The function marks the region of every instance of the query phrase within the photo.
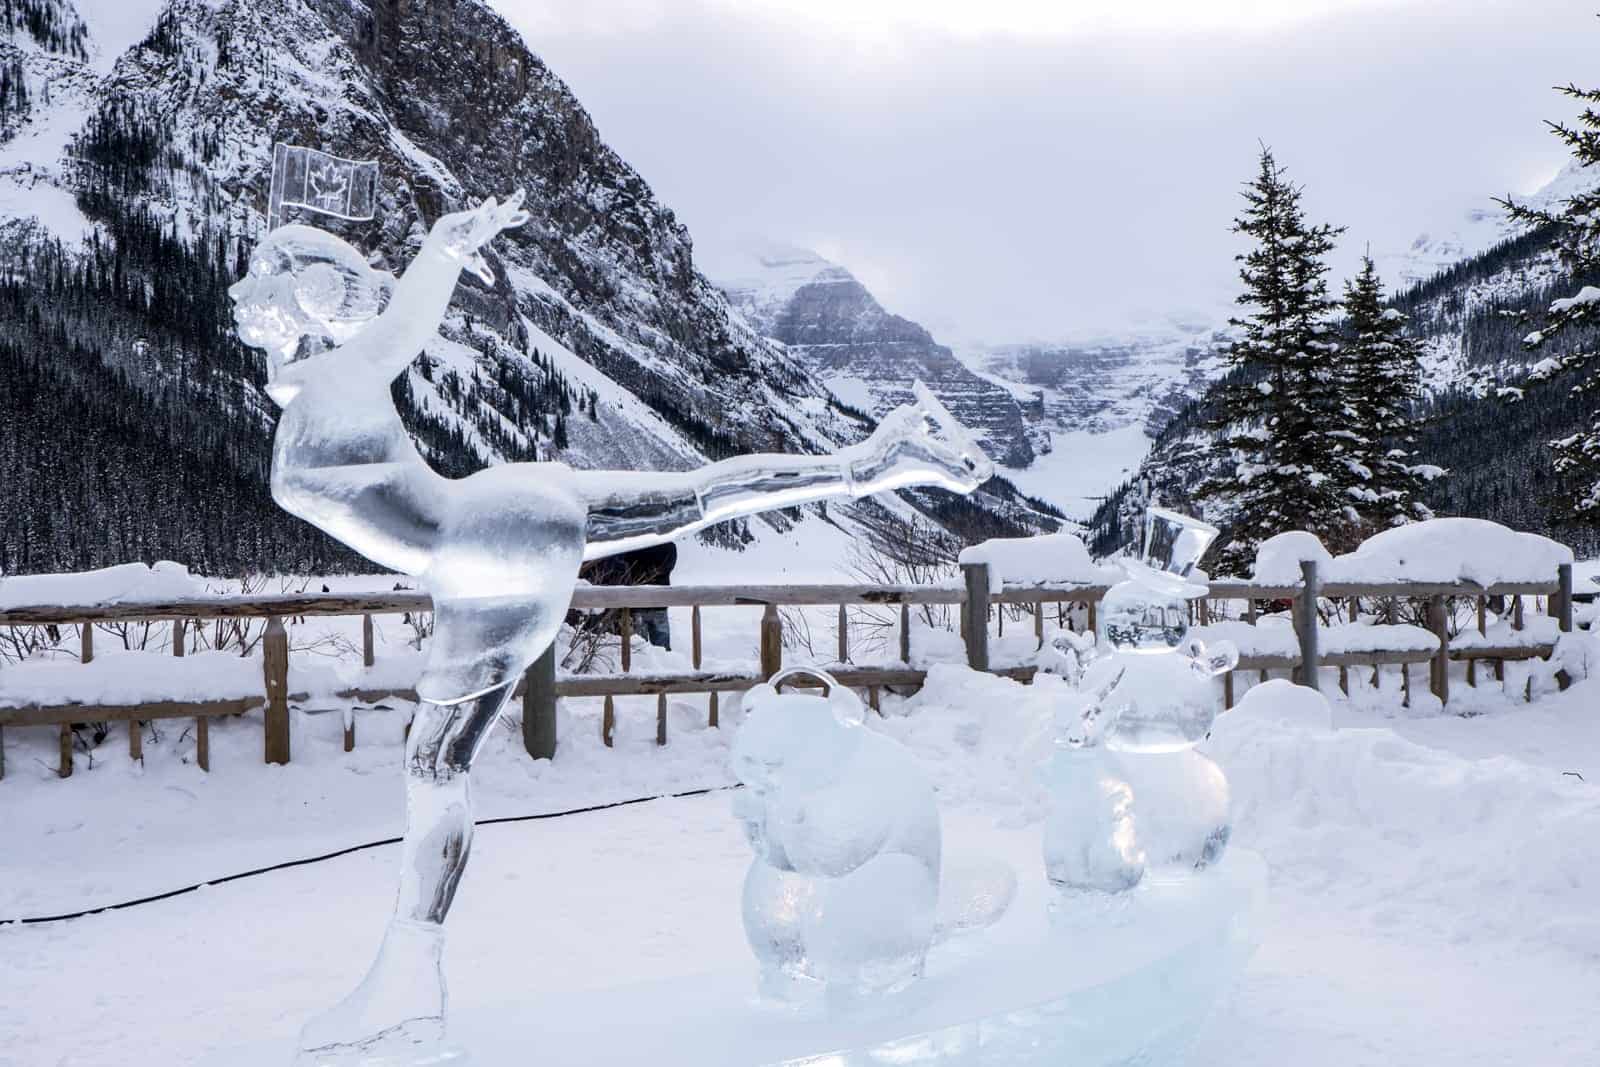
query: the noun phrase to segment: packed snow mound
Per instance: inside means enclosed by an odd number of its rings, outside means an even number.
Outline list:
[[[1055,708],[1074,699],[1073,691],[1059,678],[1041,674],[1031,686],[952,663],[930,665],[924,686],[893,714],[869,717],[867,725],[905,745],[932,770],[942,807],[978,805],[999,809],[1003,821],[1017,826],[1044,814],[1044,793],[1038,770],[1052,751],[1052,724]]]
[[[395,648],[391,646],[369,667],[343,659],[310,656],[290,657],[288,685],[292,695],[304,694],[310,699],[329,698],[348,691],[415,690],[423,671],[426,658],[425,653],[409,647]]]
[[[34,575],[0,578],[0,610],[37,605],[83,606],[160,601],[200,595],[206,592],[204,585],[189,573],[187,567],[170,561],[160,561],[151,566],[140,563],[123,564],[97,570],[74,573]]]
[[[964,549],[958,558],[961,564],[987,564],[990,569],[991,588],[997,593],[1004,586],[1063,586],[1112,584],[1122,579],[1120,570],[1095,565],[1081,539],[1073,534],[1063,532],[1032,537],[992,539]]]
[[[1591,903],[1600,880],[1600,853],[1588,844],[1600,838],[1600,791],[1575,777],[1501,756],[1476,761],[1408,741],[1389,729],[1329,729],[1330,707],[1321,696],[1281,680],[1252,688],[1237,708],[1220,716],[1205,748],[1229,776],[1233,797],[1234,843],[1278,859],[1272,871],[1275,884],[1313,894],[1335,911],[1369,915],[1372,923],[1467,944],[1503,939],[1526,945],[1531,940],[1591,961],[1600,956],[1600,920]]]
[[[1261,730],[1289,730],[1316,735],[1332,732],[1332,709],[1327,699],[1318,692],[1282,679],[1274,679],[1250,688],[1236,707],[1220,716],[1209,738],[1213,754],[1227,747],[1229,738],[1258,736]]]
[[[1573,550],[1544,536],[1516,531],[1484,519],[1456,517],[1435,519],[1385,530],[1363,542],[1355,551],[1338,558],[1328,570],[1328,580],[1355,582],[1380,582],[1401,581],[1435,583],[1472,582],[1483,586],[1508,582],[1553,582],[1560,565],[1574,562]]]
[[[1483,634],[1475,629],[1466,629],[1450,640],[1450,649],[1455,650],[1466,650],[1484,648],[1531,648],[1553,644],[1561,637],[1559,621],[1549,616],[1530,614],[1525,620],[1523,629],[1514,629],[1511,619],[1501,619],[1486,626]]]
[[[1377,624],[1354,623],[1319,628],[1319,647],[1323,654],[1328,655],[1381,652],[1407,652],[1435,654],[1439,648],[1439,637],[1423,627],[1406,624]]]
[[[1318,628],[1318,648],[1322,656],[1384,652],[1431,654],[1438,652],[1439,638],[1425,628],[1406,624],[1342,623]],[[1254,625],[1236,620],[1226,620],[1192,628],[1190,632],[1208,646],[1223,640],[1232,641],[1243,657],[1286,657],[1297,661],[1299,657],[1298,635],[1287,618],[1267,616]]]
[[[1298,530],[1280,533],[1262,542],[1258,549],[1253,569],[1253,577],[1256,582],[1275,585],[1296,585],[1302,581],[1301,562],[1315,561],[1325,574],[1333,557],[1314,534]]]
[[[1300,562],[1316,561],[1324,582],[1365,582],[1474,583],[1485,586],[1501,583],[1554,581],[1559,565],[1573,562],[1572,549],[1541,535],[1517,531],[1484,519],[1454,517],[1429,520],[1388,529],[1369,538],[1351,553],[1334,558],[1316,536],[1306,531],[1289,531],[1267,539],[1259,547],[1253,570],[1254,581],[1275,585],[1297,585],[1301,580]]]
[[[71,658],[26,661],[0,669],[0,707],[53,706],[72,704],[125,706],[169,702],[195,702],[260,697],[264,694],[263,668],[259,657],[244,658],[232,652],[201,651],[179,658],[163,653],[118,651],[99,655],[87,664]]]
[[[1299,654],[1298,636],[1286,618],[1264,617],[1256,624],[1235,620],[1223,620],[1190,628],[1190,636],[1201,641],[1208,647],[1222,641],[1228,641],[1235,645],[1242,657],[1255,657],[1264,656],[1297,658]]]

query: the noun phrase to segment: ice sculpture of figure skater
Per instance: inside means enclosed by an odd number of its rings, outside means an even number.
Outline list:
[[[326,232],[292,224],[270,232],[252,254],[248,275],[231,289],[239,336],[268,353],[268,393],[282,409],[274,446],[271,486],[279,504],[382,566],[420,577],[434,598],[435,630],[417,689],[421,702],[406,748],[407,824],[396,910],[371,971],[352,995],[303,1029],[301,1063],[439,1062],[444,1028],[443,924],[467,860],[473,826],[467,771],[521,675],[554,640],[582,561],[667,541],[719,521],[835,497],[858,497],[916,484],[970,493],[993,469],[959,424],[919,384],[916,403],[890,412],[870,438],[831,456],[769,455],[738,457],[686,473],[581,472],[555,462],[503,464],[454,481],[432,471],[409,439],[391,399],[390,386],[435,334],[463,268],[493,280],[478,251],[501,231],[526,222],[521,193],[439,219],[401,279],[371,268],[355,248]]]

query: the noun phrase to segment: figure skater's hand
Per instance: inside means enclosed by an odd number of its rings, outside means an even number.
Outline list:
[[[518,190],[500,204],[491,196],[476,208],[443,216],[435,223],[434,232],[442,238],[447,253],[463,262],[464,268],[472,271],[487,285],[494,284],[494,275],[479,250],[503,230],[523,225],[531,216],[522,209],[524,190]]]

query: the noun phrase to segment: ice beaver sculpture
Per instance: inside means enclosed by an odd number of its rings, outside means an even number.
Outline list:
[[[887,414],[869,439],[831,456],[743,455],[695,471],[647,473],[576,470],[557,462],[503,464],[454,481],[433,471],[412,443],[389,389],[436,333],[463,269],[493,282],[482,251],[498,233],[526,222],[521,193],[437,220],[402,278],[371,268],[359,250],[328,233],[300,225],[283,226],[266,235],[251,255],[249,274],[230,289],[240,338],[268,353],[268,393],[280,407],[270,482],[277,503],[384,567],[420,577],[434,600],[435,628],[417,690],[421,699],[405,753],[408,814],[396,910],[371,971],[352,995],[303,1029],[300,1062],[307,1065],[441,1062],[454,1053],[443,1045],[446,999],[441,965],[444,923],[467,863],[473,828],[468,772],[521,676],[554,640],[583,561],[664,542],[723,520],[838,497],[858,497],[917,484],[970,493],[993,469],[959,423],[918,382],[915,403]],[[927,891],[911,874],[926,866],[925,843],[905,843],[902,860],[874,865],[847,861],[882,844],[847,832],[836,855],[821,837],[787,833],[779,838],[808,870],[870,870],[870,877],[910,888],[916,908]],[[881,802],[875,790],[858,798],[865,812]],[[876,983],[881,971],[864,964],[858,970]]]
[[[755,854],[744,883],[743,910],[746,935],[760,963],[762,995],[778,1001],[843,1003],[864,994],[898,991],[921,975],[937,923],[941,864],[941,830],[934,789],[911,754],[890,738],[864,728],[861,702],[847,689],[820,672],[799,668],[781,673],[745,696],[747,714],[733,746],[733,768],[745,787],[734,803]],[[777,688],[798,674],[812,674],[825,684],[828,695],[780,694]]]

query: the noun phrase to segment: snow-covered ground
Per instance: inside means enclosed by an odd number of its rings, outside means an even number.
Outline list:
[[[1449,715],[1419,687],[1404,710],[1392,668],[1377,688],[1351,670],[1352,695],[1323,717],[1284,681],[1251,689],[1218,723],[1204,749],[1226,769],[1234,789],[1235,844],[1264,856],[1273,882],[1258,951],[1238,988],[1225,990],[1190,1062],[1209,1065],[1536,1064],[1570,1067],[1600,1063],[1592,1014],[1600,989],[1600,676],[1559,694],[1545,678],[1521,701],[1528,668],[1511,664],[1504,684],[1469,689],[1456,670]],[[742,720],[738,697],[723,698],[720,730],[708,729],[704,696],[671,700],[668,746],[656,747],[654,698],[619,699],[615,748],[601,745],[599,700],[563,701],[555,760],[530,761],[514,719],[495,731],[473,777],[480,819],[575,812],[484,827],[453,923],[448,968],[457,1008],[561,992],[604,989],[748,964],[737,903],[748,851],[729,809],[728,747]],[[367,963],[390,905],[397,849],[385,844],[323,861],[229,881],[150,903],[61,922],[0,925],[0,1065],[231,1064],[289,1038],[304,1017],[348,990]],[[0,805],[0,922],[93,909],[399,836],[402,826],[399,756],[407,704],[356,710],[357,749],[343,752],[341,707],[325,703],[295,712],[291,764],[264,765],[259,712],[213,724],[210,774],[197,769],[189,723],[170,720],[145,733],[142,764],[128,760],[124,726],[60,781],[52,730],[8,729]],[[912,659],[933,665],[927,686],[910,699],[889,695],[870,726],[904,742],[938,784],[949,857],[1002,856],[1025,885],[1016,907],[1040,906],[1038,764],[1048,750],[1052,690],[967,671],[954,634],[919,629]],[[813,520],[786,534],[763,527],[745,554],[685,545],[677,582],[842,579],[848,534]],[[757,607],[705,609],[707,666],[755,659]],[[390,616],[379,626],[379,664],[409,655],[406,629]],[[315,650],[321,627],[355,641],[355,620],[307,621],[293,639]],[[1025,622],[994,641],[996,660],[1023,656],[1034,640]],[[639,647],[634,669],[685,669],[686,655]],[[699,790],[715,792],[582,813],[573,809]],[[392,578],[331,579],[335,589],[389,588]],[[833,647],[824,612],[815,619],[823,654]],[[300,651],[296,671],[313,676],[317,657]],[[688,611],[673,611],[674,632],[687,632]],[[1323,691],[1337,693],[1337,671],[1326,671]]]
[[[1337,733],[1267,691],[1221,719],[1207,748],[1233,780],[1237,844],[1265,855],[1273,878],[1263,943],[1240,987],[1224,994],[1191,1062],[1198,1064],[1596,1064],[1600,1055],[1591,1012],[1600,995],[1600,853],[1600,680],[1527,704],[1483,696],[1472,718],[1411,713],[1374,697],[1336,706]],[[352,985],[377,941],[392,890],[395,848],[383,847],[69,922],[0,928],[0,1064],[227,1063],[227,1049],[289,1037],[301,1019]],[[128,762],[119,734],[69,781],[55,780],[49,731],[9,730],[7,774],[0,791],[0,918],[98,906],[400,833],[398,758],[403,708],[361,712],[357,751],[341,752],[338,715],[298,717],[293,764],[262,765],[260,723],[251,716],[214,727],[210,775],[195,768],[181,722],[146,741],[143,767]],[[449,964],[454,999],[462,1008],[498,997],[684,975],[744,956],[736,900],[747,853],[723,793],[483,829],[453,924]],[[911,700],[890,699],[875,727],[904,741],[937,778],[951,850],[1001,853],[1033,879],[1040,797],[1033,776],[1050,710],[1032,688],[947,665]],[[741,719],[736,700],[724,701],[723,730],[705,730],[703,698],[674,700],[671,744],[656,748],[652,702],[623,702],[616,749],[599,745],[596,707],[581,701],[563,710],[561,749],[551,763],[528,761],[513,724],[496,733],[474,778],[483,818],[564,810],[615,800],[729,784],[726,743]]]

